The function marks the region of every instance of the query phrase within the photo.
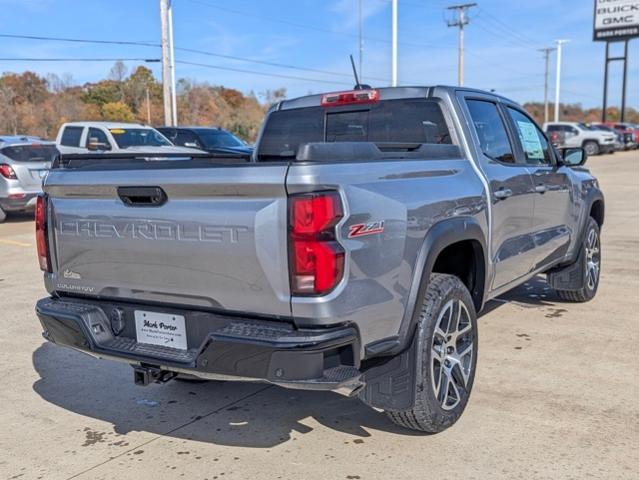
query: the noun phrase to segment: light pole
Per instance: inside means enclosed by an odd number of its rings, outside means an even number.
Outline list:
[[[392,57],[391,61],[392,77],[391,85],[394,87],[397,86],[397,53],[398,23],[398,0],[392,0]]]
[[[171,72],[171,100],[172,122],[172,126],[177,126],[177,116],[176,93],[175,68],[175,56],[174,52],[173,29],[172,0],[169,0],[168,5],[168,22],[169,44],[170,74]]]
[[[160,0],[161,37],[162,57],[162,72],[163,94],[164,122],[166,126],[171,126],[172,122],[172,117],[171,108],[172,104],[171,100],[170,73],[169,33],[168,26],[168,12],[169,8],[168,4],[168,0]]]
[[[560,116],[559,117],[560,100],[561,74],[562,50],[563,44],[570,42],[568,40],[556,40],[557,50],[557,66],[556,77],[555,100],[555,104],[554,121],[558,123]]]

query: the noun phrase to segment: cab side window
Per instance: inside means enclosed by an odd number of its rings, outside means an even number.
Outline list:
[[[174,141],[175,145],[182,146],[187,146],[192,147],[194,146],[201,147],[198,137],[192,132],[188,130],[178,130]]]
[[[524,154],[526,164],[531,165],[551,165],[553,162],[548,141],[533,121],[521,112],[512,108],[508,107],[507,110],[512,120],[519,138]]]
[[[492,159],[503,163],[514,164],[515,159],[505,125],[495,103],[489,101],[477,100],[467,100],[467,104],[482,151],[485,155]]]
[[[82,135],[83,127],[79,127],[67,126],[63,131],[60,143],[64,146],[75,147],[80,147],[80,140]]]

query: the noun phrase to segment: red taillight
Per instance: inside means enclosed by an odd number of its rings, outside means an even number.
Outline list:
[[[0,164],[0,175],[8,179],[17,179],[15,172],[11,166],[6,164]]]
[[[335,227],[343,215],[341,199],[337,192],[322,192],[318,193],[297,195],[290,198],[290,255],[291,287],[293,295],[323,295],[332,290],[342,278],[344,269],[344,251],[336,239],[335,232]]]
[[[47,235],[47,201],[45,195],[38,195],[37,200],[35,214],[36,240],[38,258],[41,270],[47,272],[51,272]]]
[[[326,107],[346,105],[375,103],[379,101],[379,90],[355,90],[344,92],[338,92],[326,94],[323,95],[321,101],[321,106]]]

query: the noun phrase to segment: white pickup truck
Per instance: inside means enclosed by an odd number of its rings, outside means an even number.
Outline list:
[[[99,122],[74,122],[63,124],[60,128],[56,140],[56,144],[61,154],[78,154],[95,152],[132,153],[140,152],[149,153],[188,153],[201,152],[198,149],[174,146],[168,139],[155,129],[147,125],[131,123]]]

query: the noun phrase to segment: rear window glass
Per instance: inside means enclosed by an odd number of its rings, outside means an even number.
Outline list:
[[[81,135],[82,135],[83,127],[66,127],[63,132],[60,144],[64,146],[75,147],[79,147],[80,143]]]
[[[356,142],[395,143],[452,144],[449,130],[440,107],[435,101],[423,99],[385,100],[366,108],[335,109],[315,107],[274,112],[270,115],[261,140],[259,155],[260,160],[278,160],[295,157],[300,144],[315,142]]]
[[[58,153],[57,148],[53,145],[42,145],[37,144],[33,145],[25,145],[5,147],[0,152],[7,157],[15,161],[24,162],[51,162]]]

